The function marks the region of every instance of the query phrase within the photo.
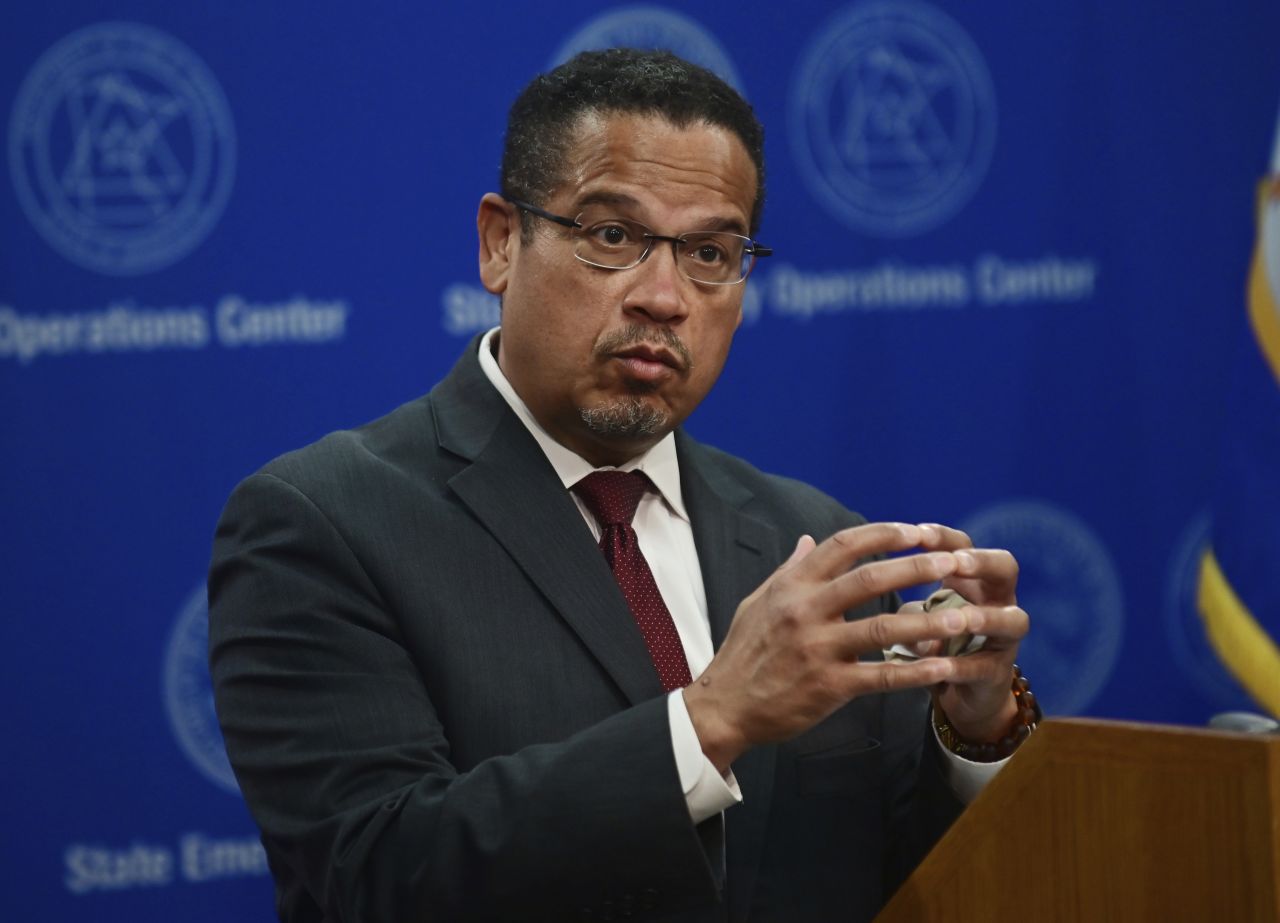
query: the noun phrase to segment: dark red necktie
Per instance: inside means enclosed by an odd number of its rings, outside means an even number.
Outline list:
[[[593,472],[573,486],[601,525],[600,547],[641,631],[665,692],[684,687],[691,682],[690,670],[673,619],[660,594],[651,570],[640,549],[637,535],[631,523],[640,500],[651,483],[642,473],[611,470]]]

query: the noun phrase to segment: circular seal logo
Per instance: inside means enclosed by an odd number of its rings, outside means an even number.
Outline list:
[[[1216,706],[1224,710],[1249,710],[1254,707],[1249,697],[1224,666],[1208,640],[1197,602],[1201,558],[1209,545],[1212,518],[1206,511],[1193,518],[1184,529],[1170,556],[1165,584],[1164,610],[1166,635],[1175,661],[1185,676]]]
[[[202,583],[187,599],[179,613],[167,643],[163,666],[162,693],[171,728],[184,754],[205,777],[228,792],[239,794],[239,789],[229,762],[216,716],[211,681],[208,668],[208,617],[206,588]]]
[[[84,268],[110,275],[136,275],[159,269],[180,259],[202,241],[219,219],[234,179],[235,135],[229,107],[219,85],[203,62],[177,40],[149,26],[127,23],[101,23],[76,31],[55,44],[37,61],[18,91],[9,123],[9,167],[19,203],[37,230],[56,251]]]
[[[1019,658],[1048,713],[1077,714],[1090,704],[1111,674],[1119,654],[1123,630],[1123,607],[1121,587],[1113,561],[1101,541],[1078,517],[1051,504],[1034,501],[1015,501],[996,504],[975,514],[962,526],[978,547],[1007,548],[1019,561],[1018,602],[1031,615],[1032,629],[1021,646]]]
[[[987,67],[974,42],[951,18],[926,3],[899,0],[856,4],[830,21],[802,54],[793,83],[789,105],[789,128],[796,163],[814,198],[835,217],[853,229],[874,236],[897,238],[918,234],[942,224],[968,202],[987,172],[996,136],[995,94]]]
[[[551,67],[558,66],[580,52],[618,47],[652,50],[667,50],[714,73],[741,93],[743,92],[741,81],[725,49],[713,35],[687,16],[660,7],[641,5],[619,9],[599,16],[589,21],[563,43],[552,58]]]

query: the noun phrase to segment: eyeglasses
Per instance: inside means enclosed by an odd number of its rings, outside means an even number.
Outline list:
[[[756,258],[771,256],[773,251],[742,235],[718,231],[694,231],[674,236],[659,235],[639,222],[610,215],[604,211],[590,208],[573,218],[553,214],[523,201],[508,199],[518,208],[535,216],[572,229],[575,246],[574,256],[581,262],[604,269],[625,270],[637,266],[649,256],[656,241],[671,242],[677,268],[693,282],[712,285],[730,285],[742,283],[750,273]]]

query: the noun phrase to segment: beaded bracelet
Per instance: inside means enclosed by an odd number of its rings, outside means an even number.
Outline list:
[[[1017,706],[1017,711],[1008,733],[993,743],[974,744],[963,740],[936,705],[933,710],[934,725],[940,740],[948,750],[972,762],[993,762],[1007,758],[1032,733],[1043,718],[1042,710],[1030,688],[1030,683],[1015,664],[1013,668],[1012,690]]]

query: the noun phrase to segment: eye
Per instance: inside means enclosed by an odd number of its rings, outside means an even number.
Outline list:
[[[697,255],[699,260],[704,262],[711,263],[721,262],[726,258],[724,253],[718,246],[710,244],[704,244],[699,249]]]
[[[708,265],[719,265],[724,263],[730,258],[725,242],[714,238],[704,237],[700,238],[689,239],[686,244],[686,254],[699,264]]]
[[[615,221],[605,221],[593,225],[585,232],[594,244],[611,248],[627,247],[636,243],[638,239],[635,233],[628,225]]]

